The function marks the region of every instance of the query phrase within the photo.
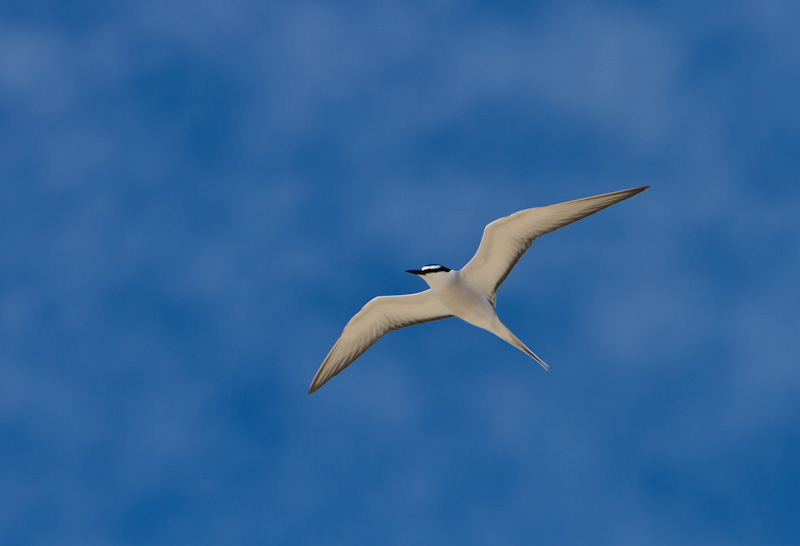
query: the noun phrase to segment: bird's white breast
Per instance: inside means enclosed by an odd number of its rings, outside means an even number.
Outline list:
[[[438,273],[422,277],[428,283],[436,297],[456,316],[469,323],[484,329],[495,321],[496,315],[494,308],[484,296],[461,279],[458,271],[452,271],[445,273]]]

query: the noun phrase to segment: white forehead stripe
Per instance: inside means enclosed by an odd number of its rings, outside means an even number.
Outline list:
[[[435,269],[439,269],[442,267],[438,265],[426,265],[428,266],[423,266],[421,269],[421,271],[426,271]]]

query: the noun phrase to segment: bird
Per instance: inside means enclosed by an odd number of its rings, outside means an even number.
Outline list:
[[[418,324],[454,317],[490,332],[525,353],[547,370],[548,365],[515,336],[500,320],[495,310],[497,290],[535,239],[588,216],[646,190],[648,185],[545,206],[526,209],[498,219],[485,226],[477,252],[461,270],[452,270],[437,263],[406,271],[419,277],[428,284],[429,288],[414,294],[379,296],[368,302],[350,319],[313,378],[308,394],[312,394],[353,362],[382,337],[391,331]]]

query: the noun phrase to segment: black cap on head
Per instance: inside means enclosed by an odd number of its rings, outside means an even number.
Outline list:
[[[450,269],[438,264],[432,264],[424,266],[419,270],[409,270],[405,271],[416,275],[424,275],[429,273],[442,272],[447,272],[451,271]]]

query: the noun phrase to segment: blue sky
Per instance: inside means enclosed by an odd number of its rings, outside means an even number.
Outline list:
[[[9,545],[358,544],[796,544],[800,542],[800,214],[800,5],[790,0],[659,2],[255,2],[22,2],[0,1],[0,442],[0,543]],[[419,291],[425,284],[402,271],[434,262],[458,269],[472,256],[485,223],[517,210],[647,184],[651,190],[537,241],[502,287],[497,307],[505,323],[551,366],[551,372],[487,333],[452,319],[394,332],[311,398],[305,394],[315,371],[349,317],[374,295]]]

